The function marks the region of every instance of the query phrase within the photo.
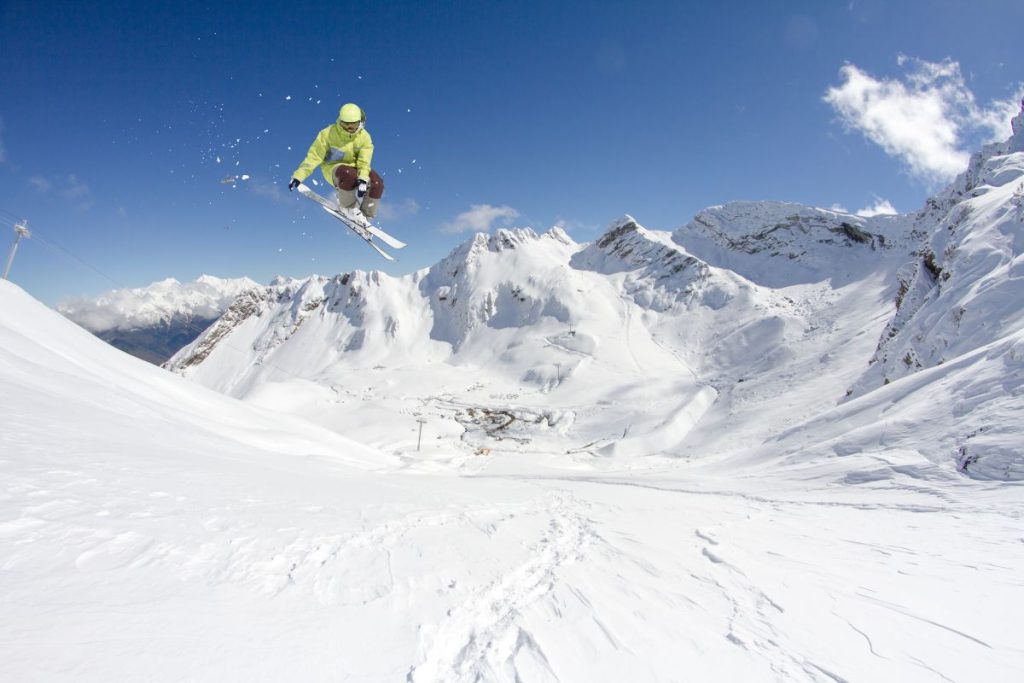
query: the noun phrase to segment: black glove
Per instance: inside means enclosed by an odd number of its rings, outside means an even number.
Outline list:
[[[357,187],[357,198],[361,201],[366,194],[368,188],[368,184],[367,180],[363,179],[359,179]]]
[[[295,189],[300,185],[300,181],[296,178],[292,178],[288,186],[289,191],[291,191]]]

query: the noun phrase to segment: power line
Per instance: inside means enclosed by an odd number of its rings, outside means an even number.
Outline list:
[[[79,257],[70,251],[59,245],[51,242],[35,233],[34,234],[39,243],[46,248],[50,249],[54,253],[60,256],[64,256],[71,259],[105,279],[112,283],[119,288],[126,288],[115,279]]]

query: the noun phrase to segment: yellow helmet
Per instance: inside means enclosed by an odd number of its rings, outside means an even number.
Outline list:
[[[339,115],[339,122],[344,123],[357,123],[365,121],[365,114],[355,103],[347,103],[340,108]]]

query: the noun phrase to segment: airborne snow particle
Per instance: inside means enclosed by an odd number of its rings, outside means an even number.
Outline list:
[[[289,95],[290,96],[286,96],[285,100],[288,101],[292,99],[293,98]]]

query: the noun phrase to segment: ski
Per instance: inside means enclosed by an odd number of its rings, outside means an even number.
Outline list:
[[[342,222],[373,249],[378,252],[381,256],[390,261],[395,261],[394,257],[379,247],[373,240],[373,235],[360,225],[351,223],[339,210],[326,206],[321,206],[325,211]]]
[[[391,256],[382,250],[374,243],[373,237],[393,248],[400,249],[406,246],[406,244],[373,225],[363,216],[357,213],[349,213],[342,210],[333,202],[323,197],[304,184],[300,184],[298,188],[300,193],[321,205],[323,209],[342,222],[383,256],[389,260],[395,260]]]
[[[397,249],[405,248],[406,244],[374,225],[361,213],[349,216],[353,221],[357,222],[372,235],[391,247]],[[334,209],[344,214],[344,212],[335,206]]]

